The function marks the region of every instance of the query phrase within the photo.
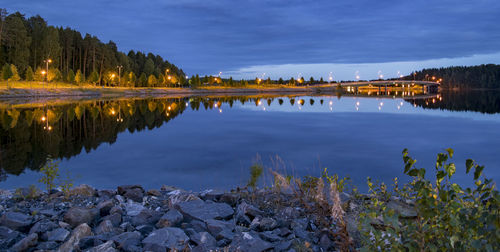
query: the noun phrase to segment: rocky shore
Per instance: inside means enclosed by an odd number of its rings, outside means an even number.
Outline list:
[[[152,251],[336,251],[338,240],[331,234],[332,227],[322,227],[320,219],[329,218],[328,216],[315,216],[305,209],[299,199],[290,194],[268,190],[223,192],[210,190],[197,193],[189,192],[164,185],[160,190],[145,191],[140,185],[119,186],[116,190],[97,190],[85,184],[72,189],[68,195],[54,189],[50,194],[38,192],[25,188],[14,191],[0,191],[0,251]],[[344,201],[349,201],[349,197],[344,195]]]

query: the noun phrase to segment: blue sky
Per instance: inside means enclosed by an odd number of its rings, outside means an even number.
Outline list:
[[[420,68],[456,65],[472,65],[486,63],[500,63],[500,0],[421,0],[387,0],[383,1],[365,0],[220,0],[214,1],[192,0],[147,0],[142,1],[132,0],[44,0],[0,0],[0,5],[10,12],[19,11],[29,16],[39,14],[52,25],[71,27],[85,33],[96,35],[103,41],[113,40],[121,50],[126,52],[131,49],[157,53],[184,69],[189,74],[215,74],[222,72],[224,76],[252,78],[258,76],[285,77],[310,76],[327,78],[331,71],[335,79],[353,79],[357,70],[362,79],[375,78],[380,70],[386,77],[394,77],[399,70],[403,75]]]

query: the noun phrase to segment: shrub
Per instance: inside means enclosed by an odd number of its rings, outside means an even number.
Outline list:
[[[59,162],[54,161],[50,158],[48,158],[46,164],[39,170],[41,171],[43,175],[39,180],[39,182],[44,184],[46,188],[47,192],[49,192],[56,187],[55,181],[57,177],[58,179],[59,177],[59,167],[58,169]]]
[[[405,164],[404,173],[412,178],[411,182],[399,189],[396,179],[394,189],[391,193],[384,184],[374,185],[369,178],[368,183],[371,192],[370,202],[365,205],[366,211],[360,214],[360,230],[362,234],[363,250],[369,251],[374,250],[445,251],[498,251],[500,244],[500,197],[492,180],[487,179],[482,176],[484,166],[480,166],[470,159],[466,160],[466,174],[473,170],[474,188],[463,188],[459,185],[450,181],[456,170],[455,163],[448,163],[448,159],[452,158],[453,150],[448,148],[446,153],[437,154],[435,182],[433,183],[425,178],[426,169],[422,168],[415,168],[416,160],[410,157],[406,148],[403,152],[403,160]],[[387,204],[389,199],[394,196],[399,197],[404,200],[414,202],[417,218],[403,218],[393,209],[389,208]]]

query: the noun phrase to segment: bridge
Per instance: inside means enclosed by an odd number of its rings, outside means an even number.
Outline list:
[[[344,82],[328,84],[326,85],[333,86],[339,86],[343,88],[347,88],[348,91],[353,91],[357,93],[359,88],[366,88],[370,89],[373,88],[378,89],[378,93],[389,93],[390,88],[402,89],[402,91],[409,91],[413,89],[421,89],[424,94],[433,91],[437,91],[437,90],[441,84],[435,81],[431,81],[393,80],[380,80],[376,81],[366,81],[348,82]]]

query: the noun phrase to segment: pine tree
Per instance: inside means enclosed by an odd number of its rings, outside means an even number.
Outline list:
[[[88,78],[88,81],[93,84],[96,85],[99,80],[99,74],[95,71],[93,71]]]
[[[70,83],[74,83],[75,81],[75,75],[72,69],[70,69],[66,77],[66,81]]]
[[[9,81],[19,81],[21,79],[18,72],[17,67],[15,65],[11,64],[10,67],[12,76],[9,79]]]
[[[9,80],[12,76],[13,75],[11,69],[10,65],[6,63],[3,67],[2,70],[2,79],[5,80]]]
[[[145,87],[147,84],[147,78],[145,73],[144,72],[142,73],[141,74],[138,81],[138,86],[141,87]]]
[[[36,72],[35,70],[35,75],[34,77],[35,81],[39,81],[40,82],[45,80],[45,75],[41,73],[45,70],[40,69],[42,68],[41,67],[37,67]]]
[[[77,85],[81,85],[84,81],[82,71],[81,73],[80,69],[78,69],[76,74],[74,80]]]
[[[148,83],[148,87],[155,87],[157,84],[157,80],[155,76],[151,74],[148,78],[147,85]]]
[[[25,80],[28,81],[34,81],[34,74],[32,69],[31,66],[29,66],[26,71],[25,74]]]

